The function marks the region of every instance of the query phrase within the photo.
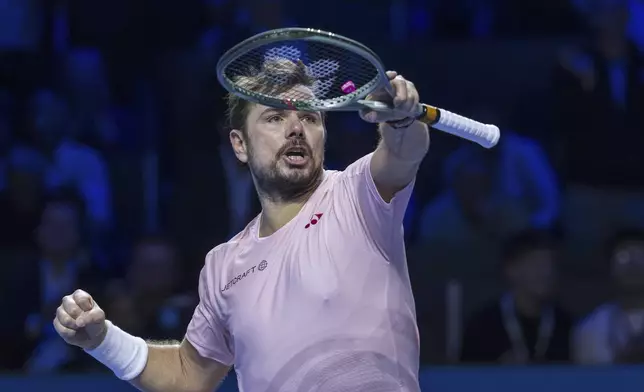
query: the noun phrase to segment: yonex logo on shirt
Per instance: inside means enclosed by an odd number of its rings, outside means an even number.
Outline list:
[[[230,288],[249,275],[253,274],[256,270],[261,271],[265,270],[267,268],[268,264],[266,260],[262,260],[259,264],[251,267],[244,272],[236,276],[227,283],[224,288],[220,290],[222,293],[230,289]]]
[[[319,221],[321,218],[323,214],[321,213],[314,213],[310,218],[310,222],[305,225],[305,229],[307,229],[313,225],[316,225]]]

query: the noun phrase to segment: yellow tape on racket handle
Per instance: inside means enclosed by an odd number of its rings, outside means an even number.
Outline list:
[[[433,125],[439,121],[440,117],[440,109],[424,104],[419,104],[422,108],[422,113],[416,118],[420,121],[424,123],[429,125]]]

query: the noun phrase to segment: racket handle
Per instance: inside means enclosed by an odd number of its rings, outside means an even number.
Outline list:
[[[438,130],[463,138],[476,143],[486,148],[491,148],[495,146],[500,138],[500,131],[497,126],[490,124],[484,124],[446,110],[433,107],[428,105],[420,104],[422,107],[422,112],[419,117],[419,121],[423,122]]]

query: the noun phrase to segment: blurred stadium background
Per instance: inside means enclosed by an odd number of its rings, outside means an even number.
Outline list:
[[[265,29],[292,26],[321,28],[354,38],[373,48],[389,66],[416,83],[425,101],[502,127],[502,142],[490,151],[434,131],[431,152],[424,163],[405,222],[410,272],[415,292],[422,351],[424,391],[467,391],[494,387],[498,391],[596,391],[636,389],[644,385],[644,334],[644,133],[644,0],[334,0],[306,2],[287,0],[0,0],[0,302],[3,315],[0,325],[0,391],[83,390],[127,391],[132,388],[112,378],[89,357],[58,340],[50,323],[61,296],[80,286],[95,295],[110,319],[133,334],[152,339],[181,339],[196,303],[197,276],[207,251],[241,229],[259,208],[247,171],[236,163],[226,143],[224,92],[215,81],[214,66],[220,54],[238,41]],[[556,327],[545,355],[531,353],[530,361],[506,357],[510,344],[498,301],[508,292],[530,299],[542,287],[554,287]],[[330,116],[327,167],[341,169],[376,146],[376,132],[356,116],[342,113]],[[618,323],[602,329],[586,316],[599,314],[614,301],[628,302],[628,354],[596,359],[587,349],[605,334],[623,335]],[[539,313],[517,317],[529,346],[538,339]],[[232,373],[224,389],[236,391]],[[601,370],[583,364],[603,362]],[[619,275],[614,265],[626,265]]]

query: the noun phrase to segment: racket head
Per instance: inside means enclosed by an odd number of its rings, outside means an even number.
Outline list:
[[[217,76],[220,83],[228,92],[248,101],[274,108],[309,111],[356,111],[365,107],[359,101],[374,91],[389,84],[381,59],[371,49],[356,41],[330,32],[307,28],[282,28],[261,33],[244,40],[227,51],[219,60],[217,66]],[[280,71],[298,66],[309,77],[305,88],[293,88],[296,83],[285,74],[280,76]],[[249,81],[258,77],[263,81],[263,85],[258,86]]]

